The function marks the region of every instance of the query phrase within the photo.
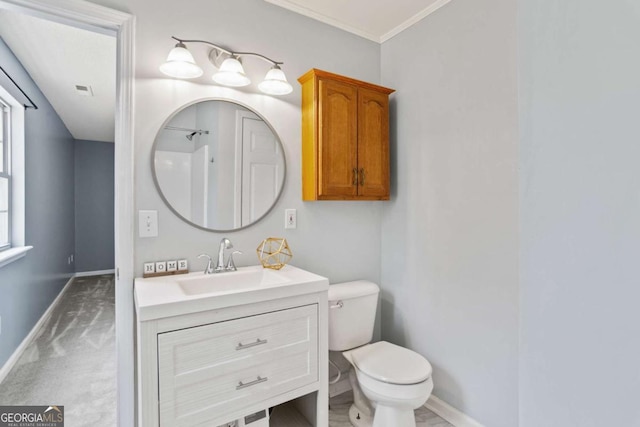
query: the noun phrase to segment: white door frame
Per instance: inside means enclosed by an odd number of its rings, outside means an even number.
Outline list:
[[[115,125],[115,242],[116,286],[116,341],[117,363],[117,396],[118,426],[123,427],[131,427],[135,426],[134,359],[134,315],[133,292],[134,266],[134,153],[133,145],[134,85],[134,60],[135,16],[81,0],[0,0],[0,8],[6,9],[117,37],[116,98]]]

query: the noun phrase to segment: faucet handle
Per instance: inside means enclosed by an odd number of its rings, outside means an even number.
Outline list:
[[[228,271],[237,271],[237,269],[234,262],[233,257],[234,254],[242,254],[242,251],[233,251],[229,256],[227,264],[225,269]]]
[[[211,274],[212,270],[212,257],[207,254],[203,253],[199,255],[198,254],[197,258],[201,258],[205,257],[208,259],[207,264],[206,268],[205,266],[204,274]]]

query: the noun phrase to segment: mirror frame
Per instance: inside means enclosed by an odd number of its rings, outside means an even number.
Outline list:
[[[205,98],[196,100],[183,105],[173,112],[170,115],[162,124],[156,133],[156,135],[150,151],[150,159],[152,176],[156,190],[164,203],[177,217],[188,224],[204,231],[220,233],[229,233],[243,230],[256,224],[263,220],[275,207],[281,198],[287,182],[287,157],[285,151],[285,147],[279,135],[269,121],[260,113],[253,108],[241,102],[229,99],[213,97],[214,98]],[[200,102],[219,101],[227,102],[238,105],[257,115],[269,128],[275,136],[281,146],[284,165],[284,169],[281,189],[270,208],[256,220],[244,226],[231,229],[218,229],[210,228],[197,224],[181,215],[167,200],[158,182],[155,165],[155,154],[158,142],[158,135],[178,113]]]

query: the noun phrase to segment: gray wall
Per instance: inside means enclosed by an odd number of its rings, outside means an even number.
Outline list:
[[[518,281],[517,106],[516,3],[508,0],[454,1],[382,45],[382,83],[397,89],[392,109],[392,200],[385,205],[382,223],[382,338],[408,347],[426,356],[434,367],[435,395],[486,425],[494,427],[514,427],[518,421]]]
[[[640,248],[640,128],[637,123],[640,110],[640,56],[637,49],[640,36],[640,4],[636,1],[546,0],[542,1],[519,1],[519,33],[521,110],[520,191],[521,233],[520,259],[521,267],[521,427],[551,427],[640,426],[640,371],[637,364],[640,359],[640,275],[638,271]]]
[[[96,2],[133,13],[137,18],[136,38],[135,193],[136,209],[156,209],[159,214],[159,238],[136,239],[136,273],[140,275],[145,261],[187,258],[193,271],[205,266],[196,256],[201,253],[215,254],[221,237],[229,237],[237,248],[245,253],[235,259],[238,265],[255,265],[258,261],[255,250],[263,239],[270,236],[286,236],[294,255],[292,264],[329,277],[333,282],[363,278],[379,282],[380,260],[380,222],[382,203],[370,202],[302,202],[300,161],[301,136],[300,87],[295,79],[311,68],[315,67],[375,82],[380,79],[380,46],[375,43],[288,11],[260,0],[200,0],[180,3],[170,0],[149,1],[145,0],[100,0]],[[180,220],[165,206],[156,190],[151,176],[150,153],[155,136],[168,116],[185,104],[212,96],[239,101],[255,109],[272,124],[282,140],[287,161],[287,176],[282,196],[273,211],[259,223],[245,230],[221,234],[199,230]],[[170,36],[209,40],[233,49],[255,51],[285,62],[283,68],[294,88],[294,93],[280,98],[266,96],[258,92],[256,86],[268,69],[268,64],[250,57],[245,60],[245,67],[254,84],[247,89],[237,90],[211,84],[212,67],[206,67],[204,77],[194,83],[165,78],[157,69],[175,43]],[[296,208],[298,212],[298,229],[284,230],[284,208]],[[195,45],[190,48],[199,62],[205,64],[208,48]]]
[[[76,272],[84,272],[114,269],[114,143],[78,140],[75,143],[75,264]]]
[[[26,244],[34,247],[25,257],[0,269],[0,315],[2,319],[2,333],[0,337],[0,367],[9,358],[74,272],[74,266],[67,264],[67,258],[74,253],[74,140],[51,106],[4,42],[0,38],[0,61],[3,67],[33,100],[39,106],[38,110],[28,109],[25,114],[26,138],[26,218]],[[20,100],[16,88],[5,87]]]
[[[238,264],[254,264],[253,250],[263,236],[287,236],[294,250],[294,263],[339,281],[355,278],[382,279],[384,337],[419,351],[435,364],[435,394],[489,426],[541,426],[640,425],[635,398],[640,394],[637,367],[639,326],[637,281],[631,283],[640,240],[637,165],[638,59],[638,6],[630,1],[609,2],[581,1],[454,1],[416,25],[383,44],[381,51],[377,45],[257,0],[225,1],[196,0],[180,5],[169,0],[93,0],[137,15],[136,78],[136,208],[160,211],[160,238],[136,240],[136,267],[139,274],[144,261],[187,256],[193,269],[202,266],[193,256],[201,251],[214,252],[220,235],[199,231],[181,222],[161,202],[151,180],[149,155],[152,142],[163,121],[183,104],[208,97],[226,97],[250,104],[270,120],[283,139],[289,169],[283,197],[274,212],[253,228],[228,235],[246,254]],[[384,209],[377,203],[301,203],[300,198],[300,91],[293,78],[314,66],[398,88],[393,106],[393,199]],[[156,70],[171,47],[170,35],[207,39],[233,48],[258,51],[285,61],[284,67],[296,90],[280,100],[206,84],[211,69],[196,84],[163,78]],[[283,231],[283,208],[298,208],[299,229]],[[258,64],[247,60],[252,79],[259,79]],[[204,58],[202,47],[193,47],[199,62]],[[518,88],[522,92],[518,114]]]

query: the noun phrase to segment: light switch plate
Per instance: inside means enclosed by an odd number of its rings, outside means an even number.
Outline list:
[[[157,211],[153,210],[139,210],[139,237],[143,238],[148,237],[158,237],[158,218]]]

